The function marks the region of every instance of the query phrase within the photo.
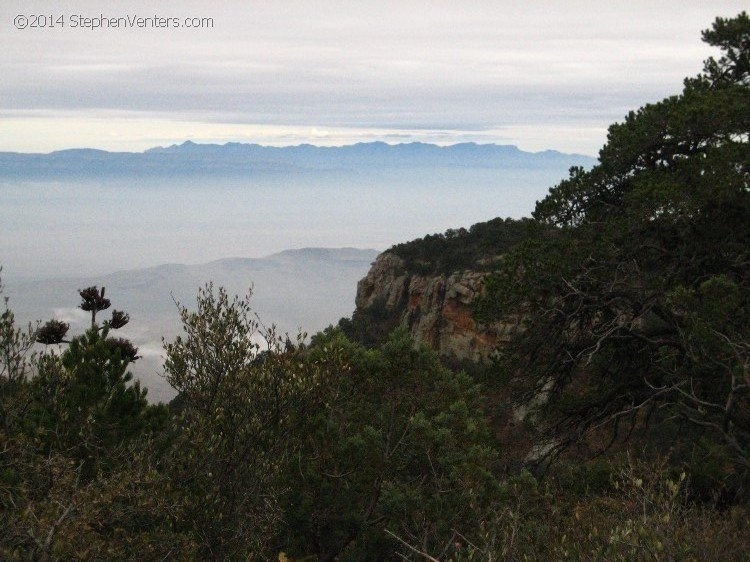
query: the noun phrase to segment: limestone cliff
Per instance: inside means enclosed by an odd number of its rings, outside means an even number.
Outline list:
[[[358,283],[356,303],[358,313],[370,312],[372,316],[389,319],[391,324],[406,326],[416,341],[426,344],[446,358],[483,362],[487,360],[493,352],[509,335],[511,326],[498,324],[482,325],[473,318],[472,305],[482,290],[482,282],[487,273],[471,270],[458,271],[448,274],[435,273],[422,275],[408,271],[403,259],[390,252],[386,252],[379,255],[365,278]]]

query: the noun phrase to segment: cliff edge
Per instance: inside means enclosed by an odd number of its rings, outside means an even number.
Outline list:
[[[400,325],[406,327],[415,340],[432,348],[444,358],[482,363],[487,362],[500,343],[507,341],[513,326],[499,323],[484,325],[475,320],[472,313],[475,300],[482,294],[483,279],[487,276],[487,272],[468,269],[446,273],[435,273],[421,274],[410,271],[406,266],[405,260],[391,252],[387,251],[377,257],[366,277],[359,281],[357,289],[355,316],[364,316],[371,325],[380,327],[381,333]]]

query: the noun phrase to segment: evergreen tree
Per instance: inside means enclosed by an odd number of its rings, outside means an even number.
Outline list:
[[[147,389],[143,389],[128,370],[128,365],[138,359],[137,350],[129,340],[110,336],[111,331],[124,327],[129,322],[129,315],[114,309],[110,318],[99,324],[96,315],[111,306],[103,288],[89,287],[78,292],[81,297],[80,309],[91,313],[91,326],[85,333],[67,340],[68,325],[55,320],[49,321],[37,331],[36,340],[47,345],[66,343],[67,347],[60,355],[50,352],[40,360],[34,383],[38,407],[37,414],[46,430],[50,445],[65,451],[73,452],[74,457],[83,460],[87,476],[92,478],[98,468],[111,464],[111,452],[129,440],[139,436],[164,416],[159,407],[149,407],[146,399]]]
[[[614,430],[637,427],[640,421],[659,419],[690,435],[690,441],[721,442],[738,467],[750,469],[750,288],[750,110],[748,63],[750,52],[750,19],[745,12],[732,19],[718,19],[702,37],[725,52],[718,60],[707,60],[702,75],[685,81],[683,93],[629,113],[624,122],[612,125],[598,165],[588,172],[577,167],[537,205],[533,218],[547,228],[506,257],[499,272],[488,282],[488,294],[479,312],[490,318],[526,310],[524,327],[506,352],[505,370],[529,397],[547,395],[547,411],[555,417],[554,433],[561,443],[577,441],[582,431],[607,426]]]

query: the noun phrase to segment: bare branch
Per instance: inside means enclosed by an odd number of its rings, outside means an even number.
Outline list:
[[[402,539],[388,529],[384,529],[385,533],[389,535],[395,539],[404,546],[411,551],[416,554],[431,562],[440,562],[439,560],[424,552],[419,550]]]

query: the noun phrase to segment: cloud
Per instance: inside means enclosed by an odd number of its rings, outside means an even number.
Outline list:
[[[78,308],[54,308],[53,313],[53,317],[58,320],[68,323],[74,329],[90,327],[90,313],[84,311]]]
[[[211,7],[202,2],[160,2],[157,15],[165,17],[211,17],[214,26],[204,29],[127,29],[91,30],[72,29],[14,30],[10,24],[15,13],[49,12],[49,3],[5,2],[0,10],[0,23],[8,28],[0,37],[1,98],[6,111],[52,111],[59,119],[87,112],[117,114],[127,112],[181,122],[361,129],[432,129],[493,129],[578,123],[589,129],[594,119],[600,130],[627,110],[679,91],[683,76],[696,74],[711,50],[700,42],[700,30],[709,26],[715,15],[735,16],[744,2],[687,3],[679,1],[610,3],[558,0],[536,4],[517,1],[462,3],[414,0],[397,2],[223,2]],[[93,1],[71,1],[55,12],[69,18],[72,14],[118,16],[155,14],[153,4],[134,0],[112,7]],[[13,148],[17,136],[0,133],[0,148]],[[96,145],[96,137],[80,137],[78,144]]]

